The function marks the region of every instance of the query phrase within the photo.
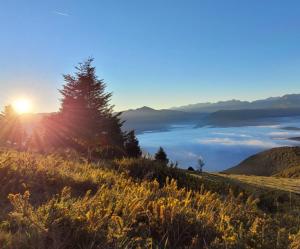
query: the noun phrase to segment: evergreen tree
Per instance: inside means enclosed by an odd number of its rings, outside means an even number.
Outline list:
[[[76,71],[75,75],[64,75],[65,84],[60,92],[62,95],[61,106],[59,115],[61,119],[60,124],[62,127],[63,134],[70,143],[74,142],[82,146],[86,151],[88,155],[88,159],[91,159],[92,152],[99,146],[115,146],[123,149],[124,145],[124,135],[121,130],[122,123],[119,118],[119,114],[113,114],[113,106],[109,104],[112,94],[104,92],[106,87],[103,81],[98,79],[95,73],[95,67],[91,66],[93,59],[88,59],[88,60],[76,67]]]
[[[141,149],[139,145],[139,142],[136,137],[135,134],[134,130],[128,132],[126,136],[125,145],[125,150],[128,157],[135,158],[139,158],[142,154],[142,153]]]
[[[20,116],[16,113],[11,105],[7,105],[9,106],[5,106],[5,110],[1,113],[0,118],[1,127],[0,136],[1,145],[14,147],[20,149],[23,147],[23,142],[25,141],[26,133],[22,125],[20,118]]]
[[[54,113],[44,117],[42,120],[42,124],[40,130],[43,130],[43,145],[46,149],[59,148],[71,147],[74,148],[76,144],[71,138],[72,137],[65,135],[69,132],[67,128],[67,127],[63,121],[61,113]]]
[[[167,165],[169,161],[168,157],[167,159],[167,155],[166,153],[162,147],[161,146],[155,155],[155,160]]]

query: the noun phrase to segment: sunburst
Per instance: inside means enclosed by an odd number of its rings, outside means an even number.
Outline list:
[[[31,110],[32,106],[30,100],[25,98],[20,98],[22,99],[16,99],[13,103],[13,107],[15,111],[19,114],[29,113]]]

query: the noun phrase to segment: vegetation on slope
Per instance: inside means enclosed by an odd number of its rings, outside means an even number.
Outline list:
[[[300,165],[296,166],[290,167],[286,169],[285,169],[274,175],[275,176],[279,177],[292,178],[300,178]]]
[[[283,178],[276,176],[269,177],[263,176],[244,175],[226,174],[218,174],[218,176],[236,180],[245,183],[256,186],[260,188],[266,188],[277,189],[283,191],[299,194],[300,194],[300,179],[293,179]]]
[[[40,155],[8,151],[0,154],[1,211],[0,242],[2,248],[26,249],[31,248],[189,248],[299,248],[299,222],[297,210],[292,210],[295,214],[286,214],[277,218],[258,209],[256,199],[250,197],[245,200],[242,195],[235,196],[232,192],[226,195],[208,191],[209,187],[200,187],[200,191],[191,190],[201,186],[203,179],[146,159],[126,159],[114,161],[106,161],[90,164],[72,155],[70,160],[57,155]],[[190,190],[184,188],[185,181]]]
[[[284,176],[298,176],[292,173],[292,168],[296,167],[300,165],[300,147],[281,147],[279,148],[274,148],[257,154],[250,157],[243,161],[238,165],[229,169],[225,170],[224,173],[233,174],[244,174],[248,175],[269,176],[273,175]],[[287,172],[291,171],[291,173]]]

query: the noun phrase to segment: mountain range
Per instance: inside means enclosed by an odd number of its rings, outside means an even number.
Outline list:
[[[209,113],[214,112],[221,110],[230,110],[253,109],[258,109],[281,108],[295,108],[300,107],[300,94],[289,94],[279,97],[272,97],[264,99],[252,101],[245,101],[237,100],[221,101],[214,103],[200,103],[170,108],[173,110],[178,110],[188,112],[205,112]]]
[[[201,121],[199,120],[205,115],[198,113],[196,115],[192,113],[174,110],[165,109],[161,110],[156,110],[145,106],[134,110],[129,110],[122,112],[121,117],[123,121],[126,121],[123,126],[124,130],[129,130],[134,129],[137,133],[145,131],[161,130],[165,130],[169,128],[173,124],[187,124],[192,123],[194,124]]]
[[[291,117],[300,116],[300,107],[296,108],[280,108],[258,109],[252,109],[230,110],[222,110],[211,113],[202,118],[196,127],[208,126],[221,127],[232,127],[245,126],[268,125],[274,125],[279,123],[284,118]]]
[[[251,102],[236,100],[222,101],[215,103],[201,103],[184,106],[168,109],[157,110],[145,106],[141,108],[129,110],[122,112],[121,119],[126,122],[124,124],[124,129],[127,130],[135,129],[137,133],[148,131],[161,130],[165,130],[170,128],[174,125],[185,124],[191,124],[196,126],[194,127],[209,126],[233,126],[254,125],[271,124],[276,123],[276,118],[296,116],[300,116],[300,94],[289,94],[281,97],[271,97],[266,99],[256,100]]]

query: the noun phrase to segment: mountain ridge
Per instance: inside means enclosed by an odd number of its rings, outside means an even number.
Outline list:
[[[300,106],[300,94],[286,94],[281,96],[275,97],[269,97],[264,99],[260,99],[252,101],[246,101],[234,99],[225,101],[212,102],[198,103],[185,105],[177,107],[173,107],[169,109],[178,110],[190,112],[213,112],[221,110],[228,110],[251,109],[255,109],[278,108],[291,108]]]
[[[195,124],[199,122],[203,114],[196,114],[182,111],[166,109],[156,110],[149,107],[145,106],[134,110],[133,109],[126,111],[122,112],[120,118],[125,121],[123,126],[124,130],[130,130],[134,129],[138,133],[146,131],[160,130],[160,131],[169,129],[172,124],[186,124],[193,123]]]
[[[231,127],[263,125],[270,125],[279,123],[278,119],[283,118],[300,116],[300,107],[295,108],[281,108],[251,109],[229,110],[222,110],[211,113],[203,118],[198,124],[197,127],[207,126],[224,127]]]

